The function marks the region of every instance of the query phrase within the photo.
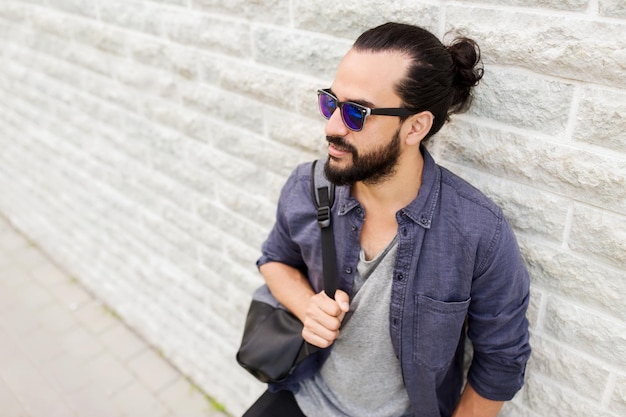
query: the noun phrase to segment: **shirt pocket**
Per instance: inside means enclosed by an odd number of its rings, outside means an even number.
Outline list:
[[[438,370],[448,365],[453,359],[461,337],[462,330],[470,303],[470,299],[458,302],[445,302],[436,300],[423,295],[415,295],[416,317],[414,321],[414,331],[413,358],[415,362],[433,371]]]

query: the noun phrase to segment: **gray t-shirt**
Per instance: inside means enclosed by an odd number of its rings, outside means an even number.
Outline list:
[[[393,271],[398,240],[394,239],[387,248],[371,261],[366,261],[362,252],[358,265],[350,303],[351,317],[342,327],[339,337],[335,340],[331,353],[321,369],[313,377],[301,382],[299,391],[295,396],[299,406],[307,417],[327,417],[331,416],[346,417],[398,417],[410,414],[410,404],[403,380],[399,361],[395,355],[389,332],[389,313]]]

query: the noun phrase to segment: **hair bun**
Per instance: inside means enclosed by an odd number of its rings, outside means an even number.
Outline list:
[[[471,92],[472,88],[478,84],[483,75],[484,71],[482,66],[479,46],[474,40],[463,37],[458,37],[447,48],[453,60],[453,69],[454,73],[453,86],[455,91],[453,97],[451,107],[449,113],[462,113],[468,109],[473,98]]]

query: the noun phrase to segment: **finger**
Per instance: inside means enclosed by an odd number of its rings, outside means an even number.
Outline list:
[[[336,301],[329,297],[326,293],[322,291],[314,296],[312,299],[312,303],[316,305],[321,311],[327,315],[335,317],[339,316],[342,312],[342,309]]]
[[[343,313],[345,313],[349,311],[349,301],[350,303],[349,295],[345,292],[341,290],[337,290],[335,294],[335,300],[336,302],[339,306]]]
[[[313,345],[321,348],[325,348],[330,346],[338,336],[339,332],[331,332],[326,329],[321,328],[319,333],[312,330],[308,327],[304,327],[302,332],[302,336],[305,341]]]
[[[309,327],[313,332],[320,333],[322,329],[325,329],[334,332],[338,330],[341,324],[341,317],[343,314],[339,307],[335,306],[334,310],[340,314],[336,316],[327,313],[322,307],[314,302],[312,302],[305,311],[305,317],[303,323],[304,327]],[[326,336],[323,333],[322,336]]]

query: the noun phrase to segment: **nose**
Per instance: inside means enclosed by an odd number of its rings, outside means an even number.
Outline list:
[[[349,129],[345,125],[341,117],[341,109],[337,108],[328,120],[325,127],[325,132],[326,136],[337,136],[344,137],[349,133]]]

